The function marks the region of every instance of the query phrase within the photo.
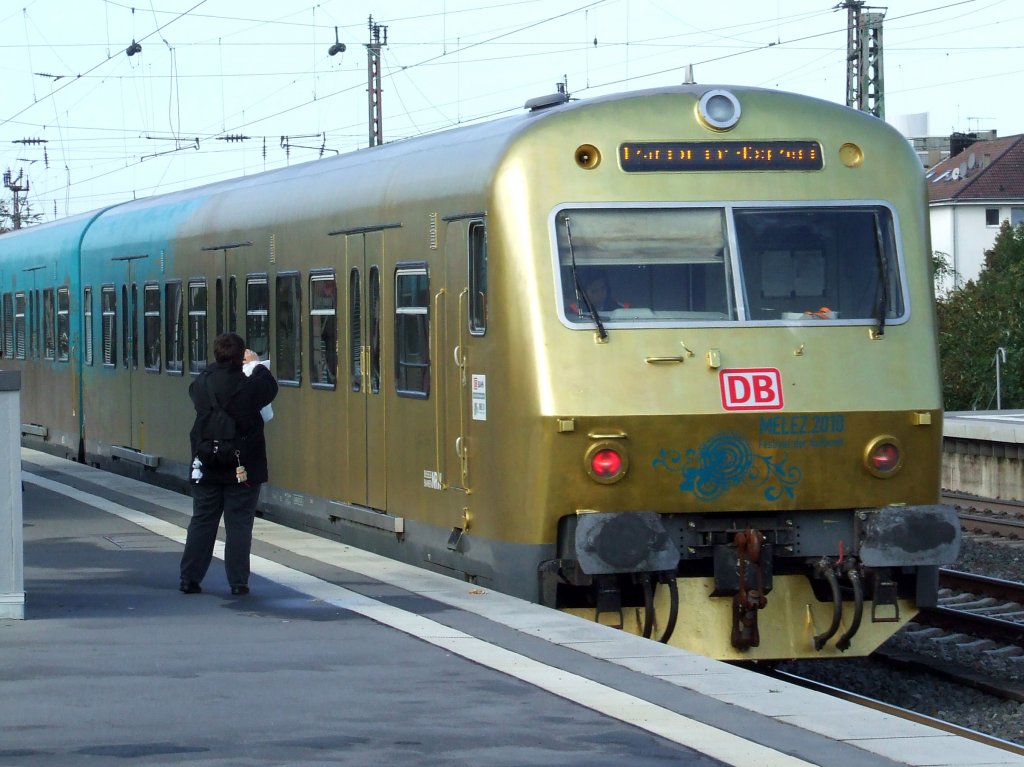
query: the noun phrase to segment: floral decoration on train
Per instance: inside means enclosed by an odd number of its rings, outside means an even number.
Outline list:
[[[753,452],[749,443],[737,433],[729,432],[713,436],[697,448],[684,451],[663,449],[652,465],[683,476],[679,491],[693,494],[702,501],[714,501],[732,488],[742,485],[762,488],[765,499],[774,503],[783,497],[794,498],[796,487],[802,479],[801,468],[788,464],[787,456],[760,455]]]

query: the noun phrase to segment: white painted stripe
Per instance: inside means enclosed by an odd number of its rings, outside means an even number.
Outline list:
[[[437,622],[367,597],[256,555],[251,558],[254,573],[311,597],[353,612],[400,631],[580,705],[737,767],[747,767],[754,764],[764,767],[812,767],[812,763],[790,756],[580,676],[555,668],[489,643]],[[25,481],[112,514],[161,536],[185,544],[185,531],[178,526],[108,500],[26,472]],[[223,558],[223,544],[218,541],[214,555]]]

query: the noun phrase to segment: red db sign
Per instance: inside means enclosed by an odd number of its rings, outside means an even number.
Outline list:
[[[780,370],[772,368],[741,369],[721,370],[719,376],[723,409],[730,411],[743,410],[778,410],[784,407]]]

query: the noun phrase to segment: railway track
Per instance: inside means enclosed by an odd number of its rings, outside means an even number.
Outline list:
[[[983,498],[963,493],[944,492],[942,496],[943,501],[957,508],[964,532],[988,535],[1013,540],[1024,540],[1024,503],[1018,501]]]
[[[940,573],[940,599],[936,607],[922,609],[915,619],[915,623],[965,634],[997,643],[1013,645],[1024,649],[1024,584],[995,578],[952,570],[942,569]]]

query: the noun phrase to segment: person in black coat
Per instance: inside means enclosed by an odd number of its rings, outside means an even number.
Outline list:
[[[257,364],[248,378],[243,371],[243,362],[258,361],[256,353],[246,348],[244,340],[236,333],[224,333],[214,340],[214,360],[191,384],[189,393],[196,410],[196,418],[190,433],[192,464],[193,512],[180,565],[180,590],[187,594],[200,593],[202,581],[211,563],[219,524],[223,515],[226,534],[224,561],[226,576],[233,595],[249,594],[250,553],[255,513],[261,487],[269,478],[263,419],[260,410],[274,400],[278,390],[277,381],[266,366]],[[237,429],[245,438],[238,456],[238,466],[219,467],[203,466],[196,455],[203,424],[211,408],[208,379],[217,400],[235,421]]]

